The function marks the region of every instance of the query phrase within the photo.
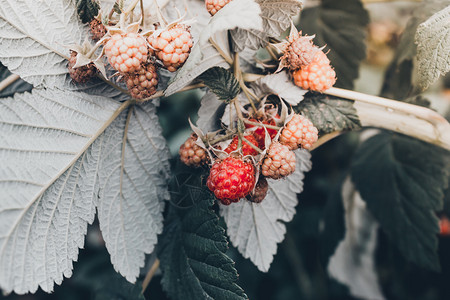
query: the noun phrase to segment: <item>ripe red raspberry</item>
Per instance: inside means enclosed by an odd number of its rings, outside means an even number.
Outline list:
[[[233,202],[237,202],[242,198],[248,195],[253,190],[255,183],[255,168],[251,163],[245,162],[241,159],[235,158],[230,156],[221,161],[218,161],[214,163],[211,169],[210,174],[207,180],[207,186],[224,205],[228,205]]]
[[[311,63],[316,55],[320,50],[319,48],[312,43],[313,36],[301,36],[301,31],[300,33],[289,38],[289,43],[285,49],[285,53],[282,59],[285,60],[285,64],[288,68],[292,70],[296,70],[305,67]]]
[[[251,155],[253,156],[258,154],[258,152],[244,141],[242,141],[242,153],[245,157],[247,155]],[[239,142],[238,136],[235,136],[232,141],[229,145],[224,151],[229,154],[230,153],[237,150],[238,144],[238,140]],[[246,135],[245,138],[252,144],[258,147],[258,143],[256,139],[253,135]]]
[[[286,124],[284,129],[283,129],[279,138],[280,143],[289,147],[289,149],[294,150],[301,146],[305,149],[309,149],[316,142],[318,138],[318,132],[317,128],[313,125],[311,121],[303,116],[296,113],[291,120]]]
[[[128,89],[132,97],[139,100],[147,98],[156,93],[156,89],[158,84],[158,77],[154,63],[147,63],[142,65],[140,69],[135,73],[128,73],[124,78]]]
[[[205,0],[205,3],[207,11],[213,16],[221,9],[232,0]]]
[[[439,223],[440,227],[440,235],[446,236],[450,235],[450,221],[447,217],[443,216],[440,219]]]
[[[76,68],[73,68],[76,63],[77,59],[77,52],[73,51],[71,51],[71,55],[69,59],[68,66],[69,74],[73,81],[77,83],[85,83],[89,81],[94,75],[96,72],[96,68],[94,64],[92,63],[87,64],[87,65]]]
[[[95,18],[89,23],[90,27],[90,30],[92,35],[92,39],[95,41],[97,41],[101,39],[107,32],[107,30],[105,26],[104,26],[102,22]]]
[[[296,163],[296,158],[294,152],[289,149],[288,147],[277,142],[271,143],[271,145],[262,164],[261,169],[263,175],[270,178],[277,179],[285,177],[291,174],[295,171]]]
[[[105,46],[105,53],[111,66],[123,73],[132,73],[138,70],[141,66],[141,63],[147,62],[147,57],[148,51],[145,39],[140,35],[133,33],[122,34],[116,33],[108,41]]]
[[[336,80],[336,74],[332,67],[331,68],[330,62],[326,56],[326,54],[321,51],[315,55],[314,61],[307,66],[293,72],[294,84],[302,88],[321,92],[330,88],[335,84]]]
[[[265,177],[261,176],[260,176],[255,188],[253,192],[246,197],[248,201],[256,203],[260,203],[263,201],[267,194],[268,190],[268,183]]]
[[[177,25],[169,29],[163,31],[157,36],[149,35],[148,40],[149,44],[153,47],[154,53],[169,71],[173,72],[175,71],[184,64],[188,57],[193,44],[193,40],[188,27],[181,25]]]
[[[253,134],[256,139],[258,143],[258,147],[263,150],[265,149],[265,130],[263,127],[259,127],[253,131]],[[272,118],[270,119],[261,121],[263,124],[276,126],[276,121]],[[268,128],[267,131],[271,139],[275,137],[278,132],[277,130]],[[246,128],[252,128],[256,126],[254,125],[248,124],[244,124]],[[258,123],[259,121],[255,119],[249,119],[249,121],[256,122]]]
[[[194,132],[185,142],[179,149],[180,160],[188,166],[195,167],[200,167],[208,162],[208,155],[205,149],[196,144],[197,136]]]

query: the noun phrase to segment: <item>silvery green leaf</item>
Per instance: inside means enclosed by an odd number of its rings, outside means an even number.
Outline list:
[[[73,261],[77,259],[79,248],[83,247],[87,224],[94,220],[95,208],[93,200],[96,196],[96,174],[99,162],[99,152],[90,146],[114,117],[115,112],[119,109],[121,103],[99,96],[93,96],[78,92],[34,89],[32,93],[18,94],[13,98],[0,99],[0,159],[2,163],[0,170],[0,260],[0,288],[7,292],[15,291],[17,293],[35,292],[39,287],[48,292],[53,291],[54,283],[61,284],[63,276],[68,277],[72,276]]]
[[[217,12],[204,29],[200,37],[199,43],[202,44],[208,42],[209,38],[217,33],[237,28],[240,28],[249,30],[253,29],[263,31],[263,23],[260,15],[261,13],[261,7],[253,0],[234,0],[230,2]]]
[[[232,243],[245,258],[249,258],[257,266],[260,271],[267,272],[274,257],[277,251],[277,244],[283,241],[286,230],[285,222],[291,221],[295,213],[295,208],[298,202],[297,198],[297,194],[302,192],[303,186],[304,173],[311,169],[310,153],[306,150],[296,150],[296,170],[293,174],[282,180],[268,180],[269,186],[269,191],[265,199],[259,204],[253,203],[241,198],[240,202],[227,206],[220,205],[220,213],[224,218],[227,225],[227,233]]]
[[[302,4],[300,1],[294,0],[256,0],[261,9],[261,17],[263,21],[263,30],[243,28],[240,28],[233,30],[231,35],[234,43],[235,50],[239,52],[246,48],[254,49],[255,50],[262,46],[264,46],[267,42],[268,37],[278,37],[291,25],[291,18],[299,14]]]
[[[377,231],[379,226],[377,222],[367,209],[365,203],[348,176],[342,185],[342,199],[345,212],[345,238],[339,243],[334,255],[330,257],[327,269],[330,276],[348,287],[351,295],[359,299],[374,300],[385,300],[379,284],[375,266],[375,253],[377,238]]]
[[[220,129],[220,116],[218,116],[219,111],[218,111],[221,106],[223,106],[223,102],[219,100],[217,96],[212,92],[208,91],[201,100],[201,105],[198,111],[198,115],[197,126],[204,132],[211,132]]]
[[[169,83],[169,85],[165,91],[166,96],[172,95],[190,83],[205,71],[213,67],[217,66],[226,68],[230,67],[218,51],[209,43],[200,46],[200,43],[196,43],[193,48],[186,62]],[[222,33],[226,39],[226,32]]]
[[[165,140],[162,136],[156,112],[156,106],[151,103],[141,105],[132,106],[121,114],[106,130],[92,147],[99,150],[101,159],[98,174],[99,186],[99,199],[97,205],[100,228],[112,261],[114,268],[130,281],[134,283],[139,274],[140,268],[144,266],[145,255],[152,252],[157,241],[157,235],[162,232],[164,201],[168,199],[167,182],[170,167],[168,163],[169,155]]]
[[[229,68],[229,65],[222,55],[225,55],[228,61],[232,60],[228,44],[227,30],[236,28],[257,29],[262,30],[262,22],[259,5],[252,0],[233,0],[217,13],[209,22],[207,26],[203,28],[198,41],[194,46],[185,64],[171,81],[165,92],[166,96],[173,94],[190,83],[198,76],[210,68],[215,67]],[[220,48],[220,52],[210,43],[211,39]]]
[[[418,79],[417,80],[422,88],[425,89],[434,82],[441,76],[445,75],[450,69],[450,5],[431,16],[427,21],[419,25],[415,36],[415,40],[418,45],[417,48]]]
[[[268,75],[256,81],[252,86],[255,91],[259,97],[263,97],[266,95],[277,95],[283,99],[289,104],[294,106],[299,104],[303,99],[303,95],[309,91],[304,90],[294,84],[289,76],[286,71],[280,72],[280,73]]]
[[[2,0],[0,7],[0,60],[12,73],[20,75],[23,79],[35,86],[56,87],[65,87],[69,81],[67,63],[69,52],[68,46],[82,43],[87,35],[87,31],[78,18],[75,3],[69,0],[45,0],[37,1],[15,0]]]

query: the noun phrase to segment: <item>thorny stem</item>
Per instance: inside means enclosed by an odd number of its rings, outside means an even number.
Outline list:
[[[4,90],[6,88],[11,84],[18,80],[20,78],[19,75],[13,74],[10,75],[0,82],[0,92]]]
[[[146,290],[154,275],[158,269],[160,265],[160,260],[157,258],[156,258],[152,266],[148,272],[143,282],[142,287],[142,292],[143,294]]]
[[[273,51],[270,45],[269,43],[269,45],[265,47],[270,56],[275,60],[278,61],[278,58]]]
[[[257,111],[256,107],[253,101],[250,96],[250,93],[242,78],[242,72],[240,68],[239,56],[239,52],[235,52],[234,55],[233,66],[234,74],[239,83],[239,85],[249,101],[250,104],[255,112]]]
[[[267,127],[265,128],[277,130],[281,129],[281,127],[265,124],[262,124],[260,123],[247,120],[244,120],[244,123],[251,125],[262,127]]]
[[[141,16],[141,26],[144,26],[144,14],[145,16],[144,12],[144,9],[143,0],[140,0]]]
[[[210,44],[213,45],[213,46],[225,60],[228,64],[233,65],[233,59],[231,58],[223,52],[223,50],[215,43],[213,39],[210,38],[209,41]]]
[[[236,131],[230,131],[230,132],[211,141],[207,141],[208,143],[208,145],[216,145],[214,144],[218,143],[222,141],[225,141],[229,139],[234,135],[236,134]]]
[[[195,84],[189,85],[179,90],[177,93],[194,89],[200,88],[206,86],[202,83],[199,83]],[[147,98],[140,100],[140,102],[144,102],[150,100],[162,97],[164,96],[164,91],[157,91],[155,94]]]
[[[161,27],[165,28],[167,26],[167,22],[162,15],[160,8],[157,2],[157,0],[153,0],[153,2],[155,6],[156,14]]]
[[[136,6],[139,2],[141,0],[134,0],[123,12],[123,14],[128,14],[134,10]]]

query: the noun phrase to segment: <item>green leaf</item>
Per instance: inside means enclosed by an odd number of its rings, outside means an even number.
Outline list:
[[[213,198],[209,191],[196,187],[190,186],[184,196],[190,198],[193,203],[190,207],[181,209],[170,206],[165,228],[160,240],[159,256],[163,273],[162,284],[164,289],[172,299],[184,299],[188,300],[209,299],[243,300],[248,298],[244,292],[236,283],[238,275],[234,267],[234,263],[225,253],[229,247],[225,235],[225,230],[219,225],[217,216],[211,209]]]
[[[215,67],[210,69],[205,72],[199,77],[211,91],[215,93],[220,100],[229,101],[233,99],[239,94],[240,90],[239,84],[235,77],[229,70],[219,67]]]
[[[448,152],[426,143],[405,136],[384,132],[365,141],[356,152],[352,166],[352,179],[369,209],[389,238],[399,249],[407,260],[415,263],[420,266],[434,270],[440,270],[437,248],[438,244],[437,235],[439,231],[438,219],[435,212],[443,209],[443,203],[444,191],[448,184]]]
[[[83,23],[87,23],[94,19],[94,17],[98,15],[99,11],[100,8],[98,3],[94,0],[76,0],[77,12],[80,18]]]
[[[345,226],[344,209],[342,195],[342,187],[345,177],[344,175],[340,181],[336,184],[334,186],[329,194],[324,210],[323,222],[324,226],[320,236],[320,242],[321,246],[320,248],[321,260],[324,266],[328,266],[329,261],[335,252],[340,242],[344,239],[345,233]]]
[[[359,129],[361,125],[356,109],[352,106],[354,101],[331,97],[320,94],[308,94],[300,104],[294,108],[297,112],[301,112],[309,119],[310,119],[320,132],[326,134],[334,131],[351,130]]]
[[[366,29],[369,19],[368,13],[363,7],[359,0],[322,0],[321,5],[317,7],[305,9],[301,15],[299,29],[305,34],[311,35],[315,34],[314,44],[321,46],[327,46],[326,49],[330,49],[328,56],[337,73],[337,81],[336,86],[349,89],[353,88],[353,82],[358,76],[360,63],[366,56],[366,47],[364,42],[366,37]]]
[[[446,74],[450,69],[450,5],[435,14],[418,27],[415,38],[417,45],[418,83],[424,89],[428,88],[432,83],[436,82],[439,77]]]

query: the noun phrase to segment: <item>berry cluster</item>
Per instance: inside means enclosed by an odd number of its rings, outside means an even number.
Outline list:
[[[272,116],[265,114],[261,117],[250,116],[242,121],[246,124],[244,132],[240,132],[227,134],[220,136],[212,136],[207,135],[199,138],[195,133],[180,147],[179,155],[182,162],[189,166],[197,167],[210,165],[211,169],[207,181],[207,186],[222,204],[228,205],[245,197],[248,201],[259,203],[265,198],[268,190],[268,183],[266,178],[277,179],[285,178],[294,172],[296,167],[296,158],[293,150],[300,148],[308,149],[317,141],[318,131],[310,121],[302,115],[296,114],[289,116],[283,121],[277,114]],[[276,126],[281,123],[285,126]]]
[[[94,41],[98,41],[95,48],[86,52],[93,54],[97,48],[103,45],[103,52],[109,64],[120,76],[125,83],[131,96],[138,100],[143,100],[156,93],[158,81],[157,65],[174,72],[184,64],[188,57],[193,45],[193,41],[189,27],[176,22],[168,25],[163,22],[156,23],[153,31],[144,32],[137,23],[130,24],[125,28],[121,22],[110,21],[107,27],[96,17],[90,23],[91,37]],[[69,64],[69,73],[74,82],[81,83],[86,82],[95,74],[98,61],[96,58],[96,64],[90,63],[88,59],[95,60],[90,57],[85,57],[86,53],[73,52]],[[83,56],[83,61],[88,61],[85,65],[77,64],[79,56]]]
[[[315,36],[303,36],[294,28],[293,28],[287,42],[282,43],[284,50],[284,54],[281,58],[280,68],[287,67],[292,73],[294,84],[304,89],[306,89],[321,92],[330,88],[336,83],[336,74],[333,68],[331,67],[330,62],[326,55],[322,50],[322,49],[313,44],[312,40]]]

